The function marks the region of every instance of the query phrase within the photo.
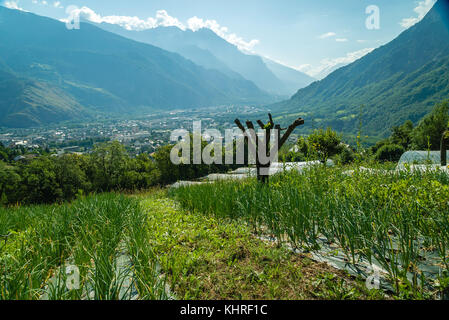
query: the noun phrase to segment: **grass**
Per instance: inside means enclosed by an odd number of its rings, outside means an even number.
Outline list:
[[[169,193],[175,199],[186,209],[197,213],[222,219],[230,219],[238,224],[247,223],[255,234],[267,234],[278,239],[279,243],[288,243],[294,247],[314,251],[320,248],[318,238],[324,236],[328,242],[339,246],[345,253],[349,261],[356,262],[361,256],[370,262],[376,261],[387,271],[394,286],[396,295],[403,298],[428,298],[435,294],[432,290],[442,283],[446,283],[449,272],[447,251],[449,244],[449,177],[443,173],[406,172],[372,173],[357,169],[351,174],[344,174],[349,168],[326,168],[319,166],[302,173],[286,173],[272,178],[269,185],[261,185],[254,179],[216,183],[179,188]],[[433,252],[439,256],[442,277],[432,283],[426,282],[419,267],[423,252]],[[440,285],[438,289],[443,291],[448,290]]]
[[[36,300],[45,297],[49,299],[85,299],[106,300],[127,299],[131,298],[129,290],[134,287],[141,299],[157,299],[163,297],[164,291],[158,278],[151,249],[144,245],[149,241],[150,236],[147,230],[141,228],[147,217],[140,209],[138,201],[124,196],[113,194],[105,194],[80,199],[71,204],[56,206],[37,206],[0,209],[0,234],[11,234],[0,246],[0,263],[2,270],[0,277],[0,298],[7,300]],[[65,268],[68,264],[76,266],[80,274],[80,286],[78,290],[65,290],[67,278]],[[122,250],[126,250],[132,266],[120,269],[117,262]],[[133,282],[125,289],[125,280],[133,274]]]
[[[148,224],[152,237],[151,246],[157,255],[163,271],[167,276],[173,292],[180,299],[196,300],[213,299],[225,300],[232,299],[279,299],[283,300],[292,299],[379,299],[384,297],[378,291],[367,291],[364,283],[323,263],[314,262],[304,255],[298,255],[285,248],[265,242],[255,237],[250,227],[237,221],[199,214],[181,209],[175,201],[166,198],[164,194],[156,194],[142,201],[142,205],[149,217]]]

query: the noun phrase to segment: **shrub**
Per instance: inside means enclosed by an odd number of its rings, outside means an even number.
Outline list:
[[[395,162],[399,161],[399,160],[405,151],[405,150],[402,146],[394,144],[388,144],[390,145],[385,145],[380,148],[377,152],[375,156],[375,159],[379,161],[386,161]]]
[[[353,151],[350,147],[344,146],[341,151],[335,158],[336,162],[341,165],[345,165],[354,162],[355,158],[355,155]]]

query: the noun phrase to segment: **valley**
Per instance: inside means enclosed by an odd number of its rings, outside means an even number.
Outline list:
[[[266,108],[246,106],[242,107],[230,106],[220,106],[219,108],[215,107],[186,110],[161,111],[147,114],[143,113],[139,116],[129,116],[125,117],[117,115],[116,118],[107,115],[102,119],[78,122],[74,121],[42,127],[26,128],[0,128],[0,143],[11,148],[19,147],[31,152],[35,150],[48,148],[57,153],[62,153],[70,151],[83,152],[89,152],[96,142],[109,141],[118,141],[126,146],[131,153],[138,154],[155,152],[161,147],[170,143],[171,132],[178,129],[187,129],[191,131],[193,121],[202,121],[203,127],[224,130],[233,126],[233,122],[236,117],[247,117],[267,112]]]
[[[117,1],[81,0],[78,6],[66,1],[17,0],[0,2],[0,300],[157,301],[152,307],[163,310],[166,318],[244,316],[256,310],[262,319],[304,307],[297,301],[319,300],[437,301],[449,298],[449,0],[398,1],[368,5],[363,1],[227,1],[136,0],[125,5]],[[336,304],[348,313],[348,305]]]

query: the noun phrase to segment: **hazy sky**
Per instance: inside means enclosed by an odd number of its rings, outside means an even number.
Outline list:
[[[130,29],[150,28],[160,25],[176,25],[182,28],[191,28],[208,27],[227,40],[235,44],[243,50],[253,52],[283,63],[313,75],[317,75],[323,70],[337,64],[351,62],[372,50],[392,40],[408,27],[419,21],[432,6],[436,0],[415,1],[411,0],[252,0],[116,0],[16,0],[2,1],[4,6],[21,9],[58,19],[68,18],[67,10],[68,6],[77,6],[83,17],[99,22],[103,21],[120,24]],[[370,4],[379,7],[380,29],[367,29],[366,20],[370,15],[365,12]]]

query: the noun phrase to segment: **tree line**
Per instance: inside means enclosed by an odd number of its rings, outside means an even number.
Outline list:
[[[211,173],[227,172],[237,166],[217,165],[174,165],[170,160],[170,154],[173,146],[169,145],[161,148],[151,157],[144,153],[132,158],[124,146],[116,141],[96,144],[91,153],[82,155],[72,154],[60,156],[43,155],[26,162],[19,162],[11,161],[8,148],[0,145],[0,205],[55,203],[56,202],[69,201],[83,194],[117,191],[134,191],[148,189],[155,186],[166,185],[181,180],[191,180],[206,176]]]

